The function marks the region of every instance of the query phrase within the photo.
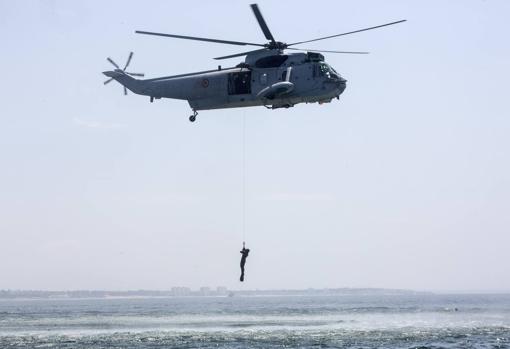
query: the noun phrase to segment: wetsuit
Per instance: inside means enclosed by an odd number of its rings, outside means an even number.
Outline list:
[[[239,252],[242,254],[241,263],[240,261],[241,272],[240,281],[243,282],[244,280],[244,269],[246,261],[246,259],[248,255],[250,250],[245,248],[243,245],[243,249]]]

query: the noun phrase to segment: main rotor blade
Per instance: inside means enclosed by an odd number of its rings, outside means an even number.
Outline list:
[[[120,67],[109,57],[108,56],[107,60],[118,69],[120,69]]]
[[[126,65],[125,65],[123,70],[125,71],[125,70],[129,65],[133,56],[133,52],[130,52],[129,56],[127,60]]]
[[[135,31],[135,33],[149,35],[168,37],[182,39],[211,42],[218,43],[234,45],[244,46],[248,45],[265,47],[263,46],[265,45],[261,44],[245,42],[234,41],[215,39],[197,37],[178,35],[161,33],[142,31]]]
[[[266,23],[259,9],[257,4],[252,4],[250,5],[255,16],[266,38],[272,42],[276,42]]]
[[[399,21],[393,22],[380,25],[372,27],[362,29],[344,33],[328,36],[310,40],[292,43],[287,46],[291,46],[299,44],[313,42],[327,39],[351,34],[370,30],[379,28],[396,24],[401,23],[407,21],[405,20],[401,20]]]
[[[104,86],[105,85],[109,83],[113,80],[115,79],[111,78],[107,80],[104,82]]]
[[[137,76],[144,77],[144,74],[142,73],[138,73],[124,72],[127,74],[133,76]]]
[[[244,56],[250,53],[262,52],[268,50],[266,49],[260,49],[256,50],[253,50],[245,52],[235,54],[219,57],[213,58],[216,60],[220,60],[237,57]]]
[[[342,51],[324,50],[309,49],[301,48],[286,48],[286,50],[296,50],[300,51],[317,52],[332,53],[351,54],[369,54],[369,52],[351,51]]]

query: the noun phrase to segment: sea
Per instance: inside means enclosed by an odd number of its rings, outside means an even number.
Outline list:
[[[402,295],[339,295],[195,297],[70,299],[50,299],[0,300],[0,348],[235,348],[417,348],[421,349],[456,348],[510,348],[510,295],[482,294],[408,294]]]

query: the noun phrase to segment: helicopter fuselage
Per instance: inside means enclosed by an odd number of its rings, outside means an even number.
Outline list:
[[[236,67],[223,69],[219,66],[217,70],[143,80],[134,79],[118,71],[111,76],[133,92],[142,95],[150,96],[151,100],[165,98],[187,100],[194,111],[202,110],[257,106],[265,106],[272,108],[290,107],[300,103],[323,103],[339,97],[346,87],[346,81],[331,67],[325,61],[321,54],[310,52],[306,53],[259,55],[255,57],[247,56],[246,61]]]

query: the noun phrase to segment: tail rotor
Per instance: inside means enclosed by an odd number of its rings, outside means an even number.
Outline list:
[[[125,65],[123,69],[121,69],[119,65],[109,57],[107,57],[107,61],[109,62],[116,68],[115,71],[118,72],[128,75],[133,76],[144,77],[144,73],[137,73],[127,72],[126,70],[131,62],[133,56],[133,52],[130,52],[127,60]],[[111,82],[115,78],[109,78],[108,80],[104,81],[104,85],[106,85]],[[124,95],[127,95],[127,89],[124,85]]]

